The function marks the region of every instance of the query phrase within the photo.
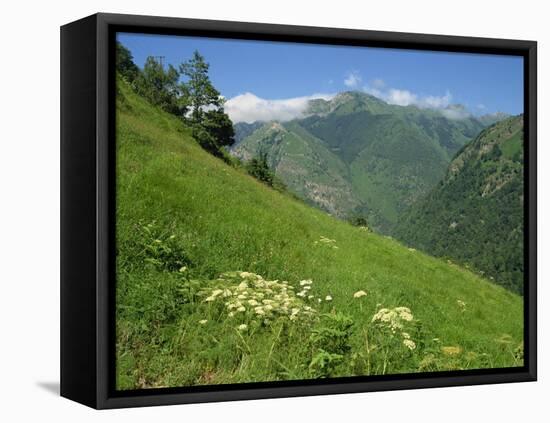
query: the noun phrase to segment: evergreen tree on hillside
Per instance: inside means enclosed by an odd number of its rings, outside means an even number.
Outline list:
[[[192,58],[188,61],[180,65],[179,69],[182,75],[186,77],[186,81],[180,84],[180,89],[182,93],[182,103],[189,112],[188,118],[193,129],[193,135],[203,148],[217,156],[223,157],[222,147],[232,145],[234,141],[234,132],[233,125],[223,108],[224,100],[212,84],[208,75],[209,65],[198,51],[195,51]]]
[[[117,70],[128,82],[132,83],[136,79],[139,74],[139,70],[138,66],[134,63],[132,55],[130,51],[119,42],[117,40],[116,45],[116,66]]]
[[[192,58],[179,66],[179,72],[188,79],[181,86],[182,92],[191,113],[191,119],[195,122],[202,122],[206,110],[211,108],[220,109],[223,105],[223,99],[218,91],[213,86],[208,76],[209,64],[205,62],[204,57],[197,51],[195,51]]]
[[[272,186],[274,179],[274,175],[269,166],[267,162],[267,153],[260,153],[258,157],[254,157],[247,163],[246,168],[248,173],[252,176],[270,186]]]

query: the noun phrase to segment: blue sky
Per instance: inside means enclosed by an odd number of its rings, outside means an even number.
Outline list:
[[[516,114],[523,112],[523,61],[522,57],[414,51],[358,47],[350,47],[174,36],[133,34],[118,34],[118,40],[131,51],[138,66],[142,67],[148,55],[165,57],[165,63],[178,64],[190,58],[194,50],[198,50],[210,65],[210,78],[217,89],[229,100],[228,107],[237,120],[254,120],[259,112],[275,113],[274,118],[283,118],[287,112],[289,118],[302,107],[307,99],[317,97],[329,97],[339,92],[350,90],[366,91],[391,103],[402,105],[414,104],[420,107],[444,108],[451,104],[462,104],[475,114],[493,113],[498,111]]]

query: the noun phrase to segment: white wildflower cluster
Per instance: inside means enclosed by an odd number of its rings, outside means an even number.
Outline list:
[[[304,300],[298,297],[307,297],[311,288],[312,280],[300,281],[301,292],[295,293],[295,288],[286,281],[266,280],[261,276],[250,272],[228,272],[221,275],[216,286],[203,291],[206,303],[223,304],[223,309],[227,312],[227,316],[231,318],[237,318],[241,321],[255,321],[267,324],[278,318],[287,318],[292,321],[312,317],[317,311],[306,304]],[[249,327],[244,323],[238,326],[238,330],[244,331]]]
[[[336,244],[336,240],[332,239],[322,236],[320,236],[320,238],[318,241],[314,241],[314,245],[324,245],[334,249],[338,249],[339,248]]]
[[[372,322],[382,328],[390,330],[393,335],[399,332],[403,340],[402,342],[404,346],[413,351],[416,347],[416,343],[413,341],[408,333],[404,331],[406,325],[414,320],[414,317],[411,311],[408,307],[396,307],[392,309],[384,308],[379,309],[372,318]]]
[[[457,299],[457,304],[459,308],[460,308],[462,312],[465,312],[466,310],[466,303],[463,301],[459,299],[458,301]]]
[[[416,344],[411,338],[409,334],[405,332],[402,332],[401,334],[403,338],[403,345],[404,345],[411,350],[413,350],[416,348]]]

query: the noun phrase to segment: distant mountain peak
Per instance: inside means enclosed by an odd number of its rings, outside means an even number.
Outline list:
[[[360,91],[345,91],[339,93],[329,100],[321,99],[314,99],[309,102],[305,115],[318,115],[323,116],[336,111],[343,113],[348,113],[362,111],[367,111],[375,113],[379,113],[392,106],[383,100],[370,94]]]
[[[489,113],[480,116],[476,118],[481,121],[484,125],[489,126],[496,123],[511,117],[511,115],[503,112],[498,111],[494,113]]]

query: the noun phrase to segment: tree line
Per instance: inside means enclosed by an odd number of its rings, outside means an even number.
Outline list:
[[[176,67],[170,64],[165,68],[160,61],[151,56],[147,58],[142,70],[134,63],[132,53],[118,41],[116,47],[116,67],[119,74],[132,86],[136,93],[145,98],[152,104],[182,119],[192,130],[192,135],[205,150],[218,157],[228,160],[224,147],[230,147],[234,142],[234,131],[232,122],[224,110],[224,100],[219,91],[213,86],[208,75],[209,65],[198,51],[194,52],[192,58]]]

